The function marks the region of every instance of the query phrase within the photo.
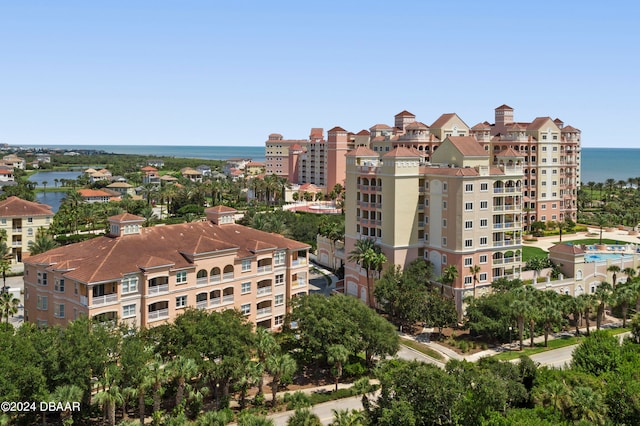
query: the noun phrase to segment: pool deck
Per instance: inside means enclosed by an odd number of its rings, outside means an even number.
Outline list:
[[[624,246],[627,244],[633,244],[640,245],[640,237],[633,235],[629,235],[627,231],[625,231],[616,229],[609,232],[603,230],[602,238],[618,241],[620,246]],[[582,232],[575,234],[563,234],[562,241],[564,243],[587,238],[595,238],[599,238],[599,228],[591,228],[591,226],[587,232]],[[546,251],[559,241],[559,236],[542,237],[538,238],[537,241],[523,244],[523,246],[531,246],[540,248]],[[618,253],[633,254],[633,251],[623,251],[603,250],[601,251],[587,251],[587,253],[607,253],[614,254]],[[587,234],[596,234],[596,237]]]

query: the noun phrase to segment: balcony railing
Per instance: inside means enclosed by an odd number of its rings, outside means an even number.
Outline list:
[[[112,293],[114,294],[109,294],[101,296],[96,296],[92,297],[92,306],[100,305],[104,305],[104,304],[116,302],[118,300],[118,296],[117,293]]]
[[[197,278],[196,283],[198,285],[204,285],[208,284],[209,281],[208,281],[207,277],[199,277],[201,278]]]
[[[234,274],[233,272],[223,273],[223,279],[226,280],[232,280],[234,278]]]
[[[211,275],[210,278],[209,282],[212,283],[219,283],[221,280],[221,276],[219,275]]]
[[[264,295],[268,295],[272,293],[272,287],[270,286],[267,286],[263,287],[259,287],[257,290],[257,295],[260,296]]]
[[[263,308],[257,309],[256,313],[256,317],[258,318],[266,316],[271,315],[272,311],[272,307],[267,307]]]
[[[14,233],[18,233],[22,232],[22,228],[20,227],[16,228],[13,228],[12,231]]]
[[[209,304],[209,306],[217,306],[221,304],[221,299],[219,296],[218,298],[214,298],[210,299]]]
[[[260,266],[257,268],[257,272],[260,273],[271,272],[272,270],[272,269],[271,265],[267,265],[265,266]]]
[[[148,294],[157,294],[163,292],[167,292],[169,288],[168,284],[163,284],[161,285],[149,286]]]
[[[86,306],[84,307],[88,306],[88,297],[86,296],[82,296],[81,294],[80,299],[80,301],[81,305]]]
[[[301,287],[306,286],[306,279],[304,278],[298,278],[296,282],[297,283],[296,287]]]
[[[196,304],[197,309],[206,309],[208,305],[208,301],[206,300],[202,300],[204,301],[197,301]]]
[[[304,265],[307,263],[306,258],[299,258],[292,261],[292,266],[295,266]]]
[[[169,312],[168,308],[164,308],[166,309],[155,310],[157,311],[152,311],[148,313],[148,320],[150,321],[157,320],[163,318],[165,318],[169,316]]]
[[[223,296],[222,301],[224,303],[233,303],[234,299],[234,295],[233,294],[231,295],[227,295]]]

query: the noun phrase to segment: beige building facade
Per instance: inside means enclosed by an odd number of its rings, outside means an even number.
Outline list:
[[[152,327],[174,319],[187,308],[210,310],[237,309],[256,325],[271,329],[280,328],[292,298],[308,292],[308,245],[273,234],[234,224],[235,210],[222,206],[206,209],[207,221],[143,228],[144,218],[128,214],[110,217],[110,235],[54,249],[28,259],[25,263],[25,320],[41,325],[64,325],[81,315],[108,321],[117,320],[139,327]]]
[[[38,203],[27,201],[17,197],[12,196],[0,202],[0,229],[6,232],[6,243],[11,253],[11,263],[21,263],[25,257],[29,256],[29,243],[35,240],[36,234],[40,228],[48,229],[52,222],[54,214],[50,206]]]

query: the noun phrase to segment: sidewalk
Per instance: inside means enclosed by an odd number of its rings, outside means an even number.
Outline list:
[[[460,354],[450,348],[435,342],[430,341],[428,337],[433,331],[433,329],[425,328],[421,334],[417,336],[408,335],[401,333],[401,337],[419,342],[427,346],[431,349],[441,354],[445,359],[444,364],[450,359],[465,360],[471,362],[475,362],[484,357],[493,356],[506,351],[518,351],[519,347],[519,341],[515,333],[516,339],[510,343],[506,343],[492,348],[471,354]],[[549,334],[548,339],[549,341],[560,338],[567,337],[575,337],[575,329],[568,331],[563,331]],[[601,325],[601,329],[608,329],[621,327],[622,321],[612,317],[612,322]],[[544,335],[534,337],[534,343],[544,343]],[[523,341],[525,349],[529,347],[530,338]],[[595,320],[590,326],[591,333],[596,330]],[[586,327],[579,329],[582,335],[586,334]]]

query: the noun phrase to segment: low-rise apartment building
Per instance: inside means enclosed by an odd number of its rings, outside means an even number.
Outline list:
[[[308,292],[308,245],[274,234],[235,224],[234,220],[235,210],[224,206],[206,209],[207,221],[143,228],[144,218],[128,214],[111,217],[109,235],[58,248],[30,257],[25,263],[25,320],[42,325],[63,325],[81,315],[106,320],[120,320],[135,326],[150,327],[172,320],[188,307],[211,310],[237,309],[258,326],[275,329],[281,325],[292,298]]]
[[[53,219],[54,214],[50,206],[25,200],[12,196],[0,202],[0,228],[6,232],[6,243],[11,252],[11,259],[12,263],[18,263],[22,262],[24,257],[29,255],[29,243],[33,241],[39,228],[48,229]]]

